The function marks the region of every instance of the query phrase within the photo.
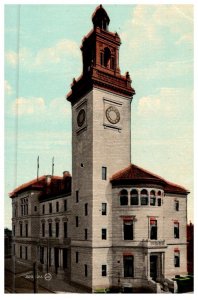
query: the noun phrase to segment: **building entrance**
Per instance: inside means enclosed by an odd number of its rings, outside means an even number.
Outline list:
[[[150,276],[152,279],[152,280],[156,281],[157,277],[157,273],[158,263],[157,264],[158,260],[158,256],[156,255],[150,255]]]

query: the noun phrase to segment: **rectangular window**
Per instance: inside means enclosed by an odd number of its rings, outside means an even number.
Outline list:
[[[175,251],[174,254],[174,266],[176,267],[180,267],[180,252],[179,251]]]
[[[102,167],[102,180],[106,180],[107,178],[107,167]]]
[[[103,277],[107,276],[107,266],[106,265],[102,265],[102,275]]]
[[[34,206],[34,211],[37,212],[37,206]]]
[[[76,263],[80,262],[79,261],[79,252],[76,252]]]
[[[107,215],[107,203],[102,203],[102,215]]]
[[[79,219],[77,215],[75,218],[76,223],[76,227],[80,226],[79,225]]]
[[[45,237],[45,223],[42,223],[42,237]]]
[[[134,259],[132,255],[128,255],[130,256],[125,256],[123,257],[124,273],[124,277],[134,277]]]
[[[26,245],[25,250],[25,258],[27,261],[28,257],[28,249]]]
[[[40,263],[43,264],[44,264],[44,247],[40,247]]]
[[[102,230],[102,240],[106,240],[107,238],[107,231],[104,227]]]
[[[132,220],[130,221],[124,221],[123,227],[124,231],[124,240],[133,240],[133,222]]]
[[[20,236],[22,236],[23,232],[22,223],[20,223]]]
[[[178,211],[179,211],[179,201],[175,201],[175,210]]]
[[[85,216],[89,215],[88,214],[88,203],[85,203]]]
[[[76,194],[76,203],[80,202],[79,201],[79,191],[77,189]]]
[[[64,211],[67,211],[67,199],[64,199]]]
[[[84,231],[85,236],[85,240],[89,239],[88,238],[88,230],[86,228]]]
[[[158,206],[161,206],[161,198],[158,198],[157,200]]]
[[[28,237],[28,223],[25,224],[26,237]]]
[[[13,225],[13,235],[15,238],[15,225]]]
[[[48,225],[49,229],[49,237],[52,237],[52,225],[51,221]]]
[[[59,202],[56,202],[56,212],[59,212]]]
[[[26,213],[28,216],[28,204],[26,204]]]
[[[150,220],[150,239],[153,240],[157,240],[157,220]]]
[[[88,275],[88,271],[87,264],[85,264],[84,267],[84,272],[86,278]]]
[[[20,246],[20,258],[22,258],[22,246]]]
[[[59,222],[56,222],[56,237],[59,237]]]
[[[67,238],[68,237],[67,230],[67,222],[64,222],[64,238]]]
[[[16,253],[16,247],[14,243],[13,245],[13,253],[14,257]]]
[[[42,208],[42,214],[45,214],[45,205],[43,205]]]
[[[179,238],[179,222],[175,222],[174,225],[174,238]]]
[[[52,203],[49,203],[49,213],[52,213]]]

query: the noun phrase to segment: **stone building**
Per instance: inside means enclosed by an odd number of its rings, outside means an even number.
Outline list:
[[[73,80],[67,99],[71,104],[72,112],[72,182],[70,174],[65,173],[64,178],[45,176],[28,183],[12,192],[11,196],[13,203],[13,225],[15,254],[19,259],[38,260],[44,270],[53,272],[62,277],[66,276],[71,282],[88,287],[92,291],[113,287],[125,289],[148,287],[159,293],[165,281],[170,289],[174,290],[174,282],[170,279],[176,275],[187,274],[187,251],[186,234],[187,212],[187,190],[131,163],[131,104],[135,91],[131,85],[131,79],[129,73],[122,75],[119,66],[119,49],[121,41],[117,33],[113,33],[108,30],[110,20],[104,8],[100,4],[92,15],[93,28],[83,39],[81,48],[83,63],[83,70],[81,75],[77,80]]]

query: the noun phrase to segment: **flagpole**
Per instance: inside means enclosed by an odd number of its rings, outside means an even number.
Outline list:
[[[52,159],[52,178],[54,174],[54,156]]]
[[[37,180],[38,182],[39,172],[39,155],[37,158]]]

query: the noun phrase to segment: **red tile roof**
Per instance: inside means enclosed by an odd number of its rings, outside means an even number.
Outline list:
[[[124,169],[119,171],[112,176],[111,178],[111,182],[115,185],[117,184],[115,183],[127,182],[136,181],[140,182],[141,180],[144,182],[148,181],[150,182],[162,184],[164,186],[164,190],[165,192],[174,193],[188,193],[188,192],[185,188],[181,186],[168,181],[161,177],[144,169],[137,166],[133,164],[130,164],[129,166]]]
[[[27,182],[19,186],[12,191],[9,195],[11,198],[16,196],[18,192],[19,193],[20,193],[26,190],[37,189],[37,190],[40,189],[40,190],[46,185],[47,181],[47,179],[48,175],[45,175],[38,177],[38,180],[37,178]],[[52,182],[63,180],[63,177],[57,176],[53,176],[52,178]]]

